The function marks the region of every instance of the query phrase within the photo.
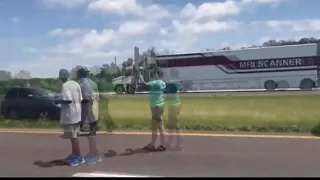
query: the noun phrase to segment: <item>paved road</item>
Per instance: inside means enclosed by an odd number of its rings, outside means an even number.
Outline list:
[[[261,91],[243,92],[214,92],[196,93],[182,93],[179,95],[184,96],[251,96],[258,95],[256,96],[267,95],[309,95],[316,95],[320,94],[320,90],[316,90],[312,91]],[[134,95],[123,94],[121,95],[117,95],[118,96],[128,96],[135,97],[144,96],[148,96],[148,94],[138,94],[138,93]],[[107,94],[111,95],[115,95],[117,94],[113,93],[104,93]]]
[[[111,150],[119,152],[127,148],[134,148],[144,146],[149,139],[149,136],[137,135],[98,135],[99,149],[109,156],[103,159],[103,162],[93,165],[83,165],[76,167],[59,166],[47,167],[39,167],[39,165],[43,166],[45,162],[65,157],[69,152],[69,142],[59,138],[58,135],[48,134],[31,134],[1,133],[0,140],[1,155],[0,156],[0,175],[3,176],[71,176],[76,173],[81,172],[93,172],[97,171],[104,172],[138,174],[144,175],[165,176],[182,176],[186,177],[195,176],[210,176],[214,177],[225,176],[263,176],[267,177],[284,176],[298,176],[302,177],[311,176],[320,176],[319,166],[320,158],[319,154],[320,146],[320,140],[302,139],[279,139],[275,138],[271,139],[249,138],[197,137],[183,137],[183,150],[179,152],[167,152],[143,154],[139,154],[128,156],[113,156],[107,151]],[[87,151],[87,144],[84,136],[81,140],[83,152]]]

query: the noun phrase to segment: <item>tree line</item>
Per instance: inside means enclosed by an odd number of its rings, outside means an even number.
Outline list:
[[[0,70],[0,94],[4,94],[8,89],[16,87],[24,87],[28,86],[33,87],[39,87],[48,89],[55,92],[59,92],[62,84],[61,81],[56,78],[31,78],[31,73],[25,70],[20,70],[17,74],[13,75],[10,71]],[[125,74],[126,67],[133,65],[133,58],[128,58],[127,60],[122,62],[120,66],[117,65],[115,61],[109,64],[104,64],[101,66],[96,65],[90,68],[89,67],[90,72],[90,76],[92,80],[96,82],[100,91],[113,91],[112,80],[113,78],[121,76]],[[139,65],[146,67],[148,63],[147,62],[147,57],[159,55],[154,47],[152,47],[146,51],[141,54],[139,58]],[[70,75],[72,79],[76,79],[76,71],[79,69],[80,65],[78,65],[70,70]],[[168,50],[164,50],[166,51],[160,52],[163,54],[174,53]]]
[[[316,43],[320,43],[320,39],[317,39],[313,37],[307,38],[308,37],[304,37],[299,40],[290,39],[286,40],[269,40],[265,42],[260,45],[254,45],[247,47],[241,47],[241,49],[255,48],[264,47],[280,46],[291,45],[307,44]],[[218,50],[232,50],[232,48],[230,47],[224,47],[220,49]],[[213,49],[206,49],[206,51],[210,51]]]
[[[9,89],[13,87],[22,87],[26,86],[39,87],[45,88],[56,92],[60,91],[62,83],[58,79],[54,78],[31,78],[31,73],[25,70],[20,70],[17,74],[13,75],[10,71],[0,70],[0,94],[2,94]],[[113,62],[110,64],[105,64],[101,66],[95,65],[89,69],[91,73],[90,75],[92,79],[96,82],[100,91],[114,91],[111,83],[113,78],[121,76],[125,74],[126,67],[132,66],[134,62],[133,58],[128,58],[127,60],[122,62],[120,66]],[[292,40],[282,40],[278,41],[274,40],[270,40],[265,42],[260,45],[255,45],[248,47],[243,47],[240,49],[251,48],[264,47],[277,46],[292,45],[301,44],[320,43],[320,39],[312,38],[302,38],[298,41]],[[148,57],[154,57],[158,55],[166,55],[175,53],[167,49],[159,53],[154,46],[141,54],[139,58],[139,66],[147,68],[151,65],[148,61]],[[70,70],[71,77],[74,78],[76,77],[76,72],[79,67],[78,65]],[[231,50],[231,47],[225,47],[220,50]]]

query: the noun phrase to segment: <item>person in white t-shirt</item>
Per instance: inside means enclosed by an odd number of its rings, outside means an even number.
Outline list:
[[[61,104],[61,113],[60,122],[63,128],[63,138],[70,139],[72,147],[72,151],[70,155],[66,158],[66,162],[71,166],[76,166],[85,162],[80,149],[80,144],[78,138],[78,134],[80,130],[81,112],[81,105],[82,97],[81,88],[79,84],[75,81],[69,79],[69,72],[65,69],[61,69],[59,72],[59,79],[63,82],[62,87],[61,93],[61,97],[55,100],[55,104]]]

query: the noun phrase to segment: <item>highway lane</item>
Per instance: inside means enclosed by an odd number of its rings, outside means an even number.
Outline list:
[[[1,160],[0,176],[48,176],[69,177],[76,173],[106,172],[158,176],[195,177],[203,177],[207,176],[214,177],[296,177],[294,176],[305,177],[320,176],[318,164],[320,160],[319,152],[320,148],[320,141],[311,139],[300,139],[229,137],[201,137],[183,136],[183,151],[172,151],[124,156],[116,156],[113,152],[121,152],[128,148],[135,148],[142,147],[150,140],[150,136],[140,135],[98,135],[99,150],[107,156],[103,158],[103,162],[93,165],[82,165],[77,167],[59,166],[43,167],[44,165],[48,166],[48,161],[64,158],[70,151],[69,142],[58,137],[58,134],[38,134],[6,133],[2,132],[0,138],[0,147],[2,151],[0,155]],[[81,137],[81,144],[84,155],[88,149],[85,137]]]
[[[234,92],[229,91],[221,92],[223,91],[211,92],[192,93],[188,93],[182,92],[180,94],[180,96],[254,96],[269,95],[267,96],[274,95],[318,95],[320,94],[320,90],[314,90],[312,91],[251,91],[245,92],[237,91],[239,92],[234,91]],[[143,96],[148,96],[148,94],[146,93],[137,93],[134,95],[122,94],[118,95],[114,93],[100,93],[103,95],[122,96],[138,97]]]

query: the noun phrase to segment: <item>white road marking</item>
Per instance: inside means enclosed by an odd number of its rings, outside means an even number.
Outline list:
[[[140,175],[132,174],[128,174],[118,173],[114,173],[98,172],[94,172],[90,173],[76,173],[71,176],[74,177],[157,177],[155,176]]]

